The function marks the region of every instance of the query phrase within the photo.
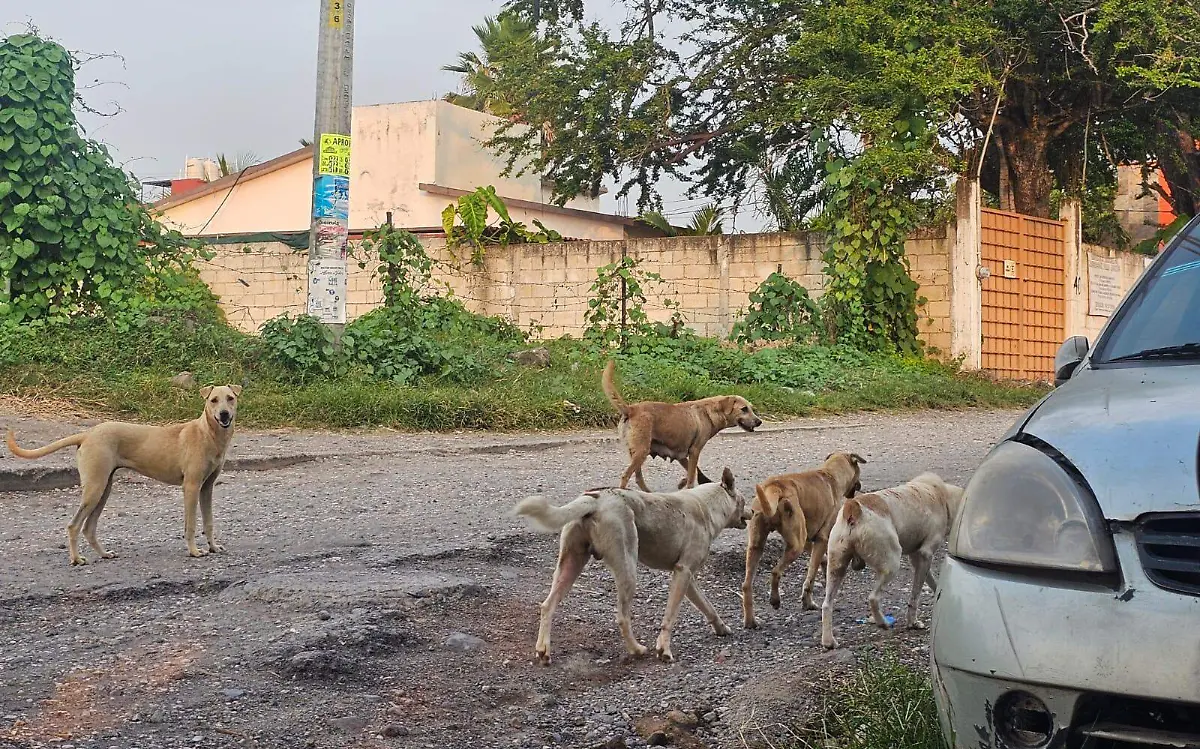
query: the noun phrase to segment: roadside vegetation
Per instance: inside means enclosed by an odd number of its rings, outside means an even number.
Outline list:
[[[795,749],[947,749],[940,731],[931,685],[926,674],[906,665],[892,652],[864,656],[852,674],[831,676],[819,689],[819,709],[812,711],[810,720],[793,729]]]
[[[363,266],[370,264],[383,291],[384,305],[349,324],[339,345],[315,318],[285,316],[267,322],[259,335],[248,335],[228,325],[213,295],[196,274],[195,261],[209,256],[202,246],[164,229],[137,199],[130,182],[102,146],[84,137],[74,117],[76,60],[58,44],[27,33],[0,43],[0,221],[0,396],[67,405],[76,411],[154,422],[194,417],[198,407],[193,385],[175,386],[171,380],[185,370],[199,383],[243,383],[242,423],[251,426],[525,429],[597,426],[612,424],[616,415],[599,390],[599,373],[608,357],[617,356],[626,397],[675,401],[737,391],[750,399],[767,418],[864,409],[1003,407],[1028,405],[1042,392],[1038,388],[1005,386],[926,359],[915,334],[915,284],[892,283],[894,304],[851,293],[851,286],[835,284],[819,305],[793,280],[774,273],[753,296],[730,342],[701,338],[690,332],[677,312],[666,322],[652,322],[643,307],[652,296],[671,308],[670,287],[631,258],[597,269],[582,339],[538,342],[506,320],[474,314],[434,281],[434,263],[415,236],[384,225],[353,249]],[[492,190],[483,189],[447,209],[448,232],[466,264],[477,259],[489,243],[552,240],[554,235],[512,222]],[[498,225],[486,225],[487,210],[496,212]]]

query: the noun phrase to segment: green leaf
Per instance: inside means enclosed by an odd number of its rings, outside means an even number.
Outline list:
[[[36,111],[23,109],[15,111],[12,117],[13,122],[19,127],[25,129],[29,129],[35,127],[38,120]]]

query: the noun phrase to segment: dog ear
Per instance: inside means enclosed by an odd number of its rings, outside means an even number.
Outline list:
[[[851,453],[850,458],[854,463],[860,465],[868,463],[865,459],[856,453]]]
[[[727,467],[725,467],[722,472],[721,483],[722,487],[731,495],[734,491],[734,486],[735,480],[732,471]]]
[[[829,453],[824,460],[827,462],[837,453]]]
[[[207,399],[213,390],[213,386],[206,386],[199,391],[203,399]]]
[[[243,390],[243,386],[236,384],[227,385],[233,393],[235,397],[240,397]]]

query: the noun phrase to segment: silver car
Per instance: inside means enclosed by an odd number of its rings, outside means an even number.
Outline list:
[[[1021,418],[982,463],[969,482],[938,585],[931,635],[934,690],[943,731],[951,747],[978,749],[1200,747],[1200,351],[1200,217],[1189,224],[1146,271],[1090,348],[1085,338],[1069,338],[1055,359],[1057,388]]]

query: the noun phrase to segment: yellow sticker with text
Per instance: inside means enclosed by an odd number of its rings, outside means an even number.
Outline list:
[[[341,28],[344,23],[344,8],[345,4],[344,0],[332,0],[330,5],[329,22],[330,27]]]
[[[350,172],[351,136],[339,134],[322,134],[320,138],[319,151],[319,174],[348,177]]]

